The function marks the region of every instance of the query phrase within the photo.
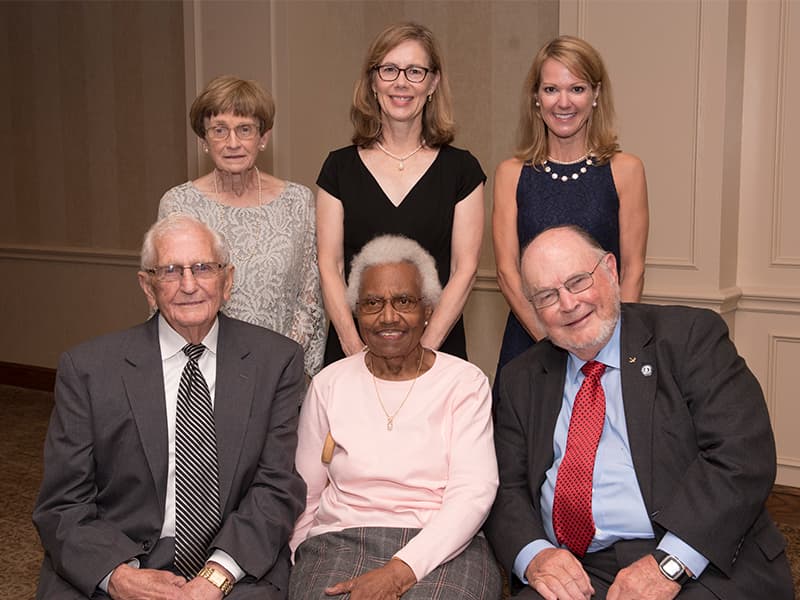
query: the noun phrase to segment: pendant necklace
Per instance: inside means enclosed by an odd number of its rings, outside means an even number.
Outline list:
[[[417,148],[410,153],[405,156],[401,157],[397,156],[386,149],[381,143],[376,140],[376,144],[379,149],[388,156],[398,161],[399,163],[398,170],[403,171],[404,169],[404,162],[410,158],[422,149],[425,145],[424,139],[422,142]]]
[[[392,432],[394,419],[403,407],[409,397],[420,374],[422,364],[425,353],[425,349],[421,348],[420,358],[415,376],[408,391],[400,405],[394,413],[390,414],[386,409],[379,392],[376,378],[374,372],[374,360],[372,355],[370,353],[370,371],[372,376],[377,398],[382,409],[387,419],[387,430]]]

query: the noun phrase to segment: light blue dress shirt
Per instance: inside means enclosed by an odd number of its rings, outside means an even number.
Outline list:
[[[594,552],[606,548],[623,539],[653,539],[654,534],[641,493],[633,465],[622,398],[620,362],[620,321],[618,321],[610,340],[594,359],[607,366],[601,380],[606,399],[606,415],[597,451],[593,476],[592,512],[596,530],[587,552]],[[548,539],[535,540],[524,546],[515,559],[513,571],[526,584],[525,570],[530,562],[541,550],[558,546],[552,523],[552,506],[558,471],[566,449],[568,430],[575,397],[585,377],[579,369],[587,362],[570,353],[568,357],[562,405],[555,427],[553,444],[554,461],[541,488],[541,517]],[[697,578],[709,561],[683,541],[668,532],[658,544],[658,548],[679,558]]]

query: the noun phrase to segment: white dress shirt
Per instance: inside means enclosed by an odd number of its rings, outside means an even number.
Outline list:
[[[178,390],[182,372],[189,359],[182,350],[188,342],[169,325],[160,313],[158,319],[159,346],[162,362],[166,407],[168,439],[168,472],[164,516],[160,538],[175,537],[175,431]],[[217,364],[217,347],[219,327],[219,322],[216,318],[214,323],[202,342],[206,349],[198,361],[199,368],[205,379],[210,393],[212,408],[214,407]],[[234,576],[237,582],[243,578],[245,573],[234,559],[228,553],[216,548],[208,560],[218,563]],[[106,592],[112,571],[101,582],[98,587]],[[140,566],[137,558],[127,563],[135,567]]]

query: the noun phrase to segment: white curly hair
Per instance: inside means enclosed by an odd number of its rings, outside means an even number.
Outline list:
[[[442,290],[438,275],[434,258],[417,242],[401,235],[383,235],[373,239],[362,247],[361,251],[353,258],[346,293],[347,301],[354,312],[358,300],[363,272],[369,267],[406,262],[416,267],[418,274],[418,279],[424,304],[434,309],[438,303]]]

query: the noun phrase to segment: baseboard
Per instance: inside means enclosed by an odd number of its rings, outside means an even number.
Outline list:
[[[56,369],[0,361],[0,384],[9,385],[31,389],[46,391],[53,391],[55,383]]]
[[[773,486],[773,493],[792,496],[796,496],[800,497],[800,488],[789,486],[777,484]],[[800,512],[800,504],[798,506],[798,512]],[[798,499],[798,504],[800,501]]]

